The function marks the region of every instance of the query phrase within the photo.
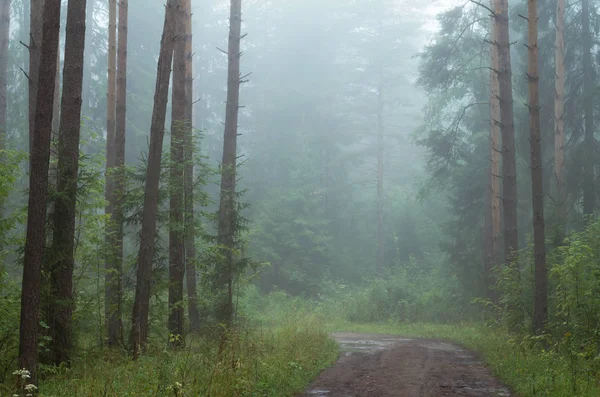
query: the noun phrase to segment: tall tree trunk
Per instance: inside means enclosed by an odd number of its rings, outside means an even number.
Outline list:
[[[378,108],[377,135],[377,240],[378,244],[377,267],[377,275],[382,277],[384,272],[384,263],[385,253],[384,242],[385,238],[384,233],[384,216],[383,212],[384,196],[384,182],[383,178],[384,172],[384,143],[383,110],[383,78],[382,73],[380,70],[377,103]]]
[[[72,346],[72,316],[74,308],[73,293],[73,281],[75,234],[77,192],[78,178],[83,74],[86,21],[86,0],[69,0],[67,14],[62,103],[60,121],[60,132],[58,146],[58,179],[53,228],[53,251],[57,258],[52,265],[50,275],[52,299],[50,326],[52,340],[51,348],[54,364],[69,363]]]
[[[58,144],[60,125],[60,116],[61,100],[60,85],[61,79],[60,72],[61,63],[60,44],[59,44],[57,53],[56,64],[57,71],[55,79],[54,102],[52,116],[52,126],[51,149],[49,175],[49,193],[56,192],[58,175],[57,165],[58,153]],[[48,213],[48,217],[51,223],[54,216],[54,200],[51,199],[49,204]],[[51,245],[52,235],[46,237]]]
[[[555,152],[555,157],[554,172],[556,187],[556,196],[559,232],[559,242],[562,243],[562,240],[566,234],[567,214],[567,209],[565,183],[565,158],[564,149],[565,141],[564,118],[565,68],[564,70],[565,58],[565,44],[564,40],[565,28],[565,0],[557,0],[556,21],[555,65],[555,110],[554,114],[555,122],[555,140],[554,144]]]
[[[383,70],[384,54],[380,47],[377,61],[378,65],[377,88],[377,194],[376,198],[377,212],[377,267],[376,272],[379,277],[383,277],[384,270],[385,252],[384,241],[385,243],[384,228],[384,155],[384,148],[383,97],[384,84],[383,77]],[[379,44],[383,41],[383,24],[384,12],[383,1],[378,1],[378,28],[377,32]]]
[[[58,256],[60,253],[54,251],[53,246],[55,226],[54,226],[56,202],[59,198],[57,193],[58,177],[58,171],[60,116],[61,98],[60,90],[61,74],[61,49],[59,43],[56,60],[56,69],[54,99],[52,117],[52,128],[50,152],[50,159],[48,175],[48,185],[49,197],[47,206],[46,243],[49,254],[43,263],[42,274],[46,276],[43,280],[43,288],[41,314],[46,324],[51,324],[54,320],[54,294],[51,277],[54,265],[59,260]],[[53,365],[55,360],[53,353],[50,348],[49,354],[45,354],[40,357],[41,363],[49,365]],[[54,329],[49,328],[47,329],[42,329],[43,336],[53,338]]]
[[[9,56],[8,51],[10,35],[10,10],[11,0],[5,0],[0,3],[0,151],[4,150],[6,146],[7,132],[7,76],[8,60]]]
[[[108,62],[107,112],[106,159],[106,188],[105,192],[106,204],[105,213],[109,216],[106,227],[106,234],[107,256],[105,260],[105,313],[108,341],[108,346],[114,346],[119,342],[121,333],[121,325],[119,309],[120,307],[118,299],[119,293],[119,282],[120,278],[115,249],[117,243],[116,233],[117,235],[116,224],[114,217],[115,197],[115,180],[116,150],[115,146],[116,90],[116,30],[117,8],[116,0],[109,0]]]
[[[543,194],[543,186],[540,121],[539,84],[538,49],[538,21],[537,0],[528,0],[528,49],[529,53],[528,62],[529,97],[530,135],[531,157],[532,196],[533,214],[534,240],[535,280],[535,297],[533,326],[536,334],[543,333],[548,314],[547,301],[547,280],[545,238],[545,228]]]
[[[148,166],[146,178],[141,236],[137,270],[137,280],[132,319],[131,340],[135,357],[144,349],[148,335],[148,322],[152,265],[155,251],[156,221],[163,140],[174,44],[175,28],[174,22],[175,8],[179,5],[181,0],[168,0],[167,5],[157,70],[157,78],[150,135],[150,144],[148,156]]]
[[[593,67],[591,53],[593,41],[590,25],[590,13],[589,0],[582,0],[583,58],[584,122],[585,127],[584,150],[583,194],[583,209],[584,215],[593,215],[595,208],[595,174],[594,149],[595,145],[594,132],[593,77]]]
[[[499,240],[501,231],[500,174],[500,159],[501,155],[500,140],[500,121],[501,119],[499,98],[500,92],[498,76],[499,65],[497,39],[497,29],[495,20],[492,16],[490,29],[491,33],[491,45],[490,50],[491,54],[490,89],[490,159],[488,195],[486,212],[489,214],[485,219],[489,219],[489,224],[486,228],[486,252],[486,277],[488,284],[488,292],[492,298],[491,285],[491,279],[492,267],[497,264],[499,249]]]
[[[35,138],[31,152],[30,189],[29,187],[28,213],[23,272],[20,325],[19,368],[24,368],[32,372],[31,383],[37,383],[37,376],[40,296],[41,278],[41,269],[44,253],[46,233],[45,227],[46,215],[46,204],[48,193],[48,174],[52,125],[52,114],[55,84],[56,64],[60,25],[60,0],[46,0],[43,12],[43,34],[44,40],[41,46],[41,53],[39,65],[39,87],[37,91],[36,112],[34,124],[34,132]]]
[[[82,112],[85,116],[89,116],[90,105],[91,77],[92,53],[92,45],[85,46],[84,61],[84,72],[82,98]],[[94,22],[94,13],[96,0],[88,0],[87,3],[86,19],[87,35],[86,39],[88,43],[92,43]]]
[[[124,212],[123,208],[125,189],[125,172],[126,116],[127,74],[128,19],[128,0],[119,0],[118,45],[116,107],[115,137],[114,144],[114,166],[113,181],[112,231],[113,235],[112,246],[113,258],[112,291],[113,295],[110,302],[113,312],[110,319],[109,330],[109,345],[112,346],[123,339],[122,308],[122,266],[123,260]]]
[[[501,132],[502,137],[503,203],[505,260],[508,265],[516,264],[518,247],[517,191],[516,155],[513,108],[512,75],[509,30],[508,0],[496,0],[496,20],[497,36],[498,58],[499,66],[498,70]]]
[[[174,47],[171,131],[171,155],[169,189],[170,193],[169,250],[169,304],[168,327],[173,346],[180,346],[182,341],[184,317],[183,296],[184,260],[185,256],[184,249],[184,189],[183,182],[184,160],[184,146],[186,106],[186,62],[185,27],[186,11],[182,1],[176,6],[175,17],[176,35]]]
[[[43,33],[43,20],[44,0],[31,0],[30,5],[30,32],[29,55],[29,71],[28,75],[29,91],[29,140],[30,162],[31,169],[31,153],[33,146],[35,123],[37,94],[39,82],[39,76],[41,49]]]
[[[219,218],[218,223],[218,243],[223,249],[224,262],[219,270],[218,288],[220,293],[225,293],[217,309],[218,319],[225,324],[231,325],[233,320],[233,281],[235,273],[234,264],[234,252],[237,227],[236,189],[237,130],[239,107],[240,68],[241,14],[241,0],[231,0],[230,7],[230,25],[228,43],[228,68],[227,97],[221,177]]]
[[[186,104],[185,109],[185,118],[184,155],[185,165],[184,176],[185,214],[185,250],[186,282],[188,301],[188,313],[191,332],[200,329],[200,317],[197,304],[196,258],[195,239],[194,208],[193,190],[194,178],[194,145],[192,124],[193,102],[193,84],[192,23],[191,0],[184,0],[185,12],[186,12],[185,29],[186,86],[185,97]]]
[[[56,63],[57,65],[57,72],[55,78],[54,104],[53,111],[52,131],[54,140],[58,140],[60,127],[60,120],[61,98],[60,84],[61,80],[60,71],[61,63],[60,48],[60,44],[57,53]]]

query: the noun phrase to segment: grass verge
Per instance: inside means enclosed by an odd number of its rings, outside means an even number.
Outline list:
[[[40,395],[45,397],[74,396],[81,397],[88,396],[185,397],[198,396],[231,397],[235,396],[270,397],[291,396],[303,390],[318,373],[337,359],[338,351],[337,345],[329,337],[322,322],[314,318],[303,318],[299,320],[288,321],[275,328],[267,330],[253,329],[234,334],[220,353],[218,345],[212,338],[195,338],[188,341],[186,348],[180,351],[171,351],[167,349],[151,348],[147,354],[134,361],[120,353],[94,352],[78,359],[71,369],[61,368],[40,383]]]

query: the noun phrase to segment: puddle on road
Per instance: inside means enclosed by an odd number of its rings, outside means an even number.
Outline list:
[[[330,391],[321,389],[312,389],[307,392],[307,394],[312,396],[319,397],[328,397]]]
[[[355,353],[359,352],[364,353],[370,353],[385,349],[392,345],[400,343],[405,342],[411,341],[411,339],[401,338],[388,338],[377,340],[361,339],[363,340],[354,340],[339,338],[337,340],[340,346],[340,351],[347,353]]]
[[[420,345],[421,347],[434,350],[453,352],[459,352],[464,351],[464,350],[456,346],[447,343],[441,342],[431,341]]]

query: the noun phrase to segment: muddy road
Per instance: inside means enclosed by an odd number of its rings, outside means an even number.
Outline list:
[[[432,397],[453,396],[476,397],[516,397],[495,378],[473,353],[451,344],[434,340],[412,339],[389,335],[342,333],[335,333],[334,337],[340,344],[342,352],[338,361],[335,365],[321,373],[306,392],[298,397]]]

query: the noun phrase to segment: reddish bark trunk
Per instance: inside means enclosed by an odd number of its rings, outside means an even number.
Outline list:
[[[41,274],[41,270],[44,253],[46,234],[45,224],[46,218],[46,205],[48,194],[48,175],[50,152],[50,144],[52,129],[52,114],[54,98],[56,63],[60,25],[60,0],[46,0],[43,13],[44,18],[43,33],[44,40],[41,47],[41,52],[34,127],[33,131],[35,136],[31,153],[30,187],[29,191],[27,227],[24,257],[20,325],[19,368],[25,368],[32,373],[31,382],[36,384],[37,378],[39,321]]]
[[[106,227],[106,235],[107,255],[105,265],[105,315],[109,347],[117,345],[121,338],[120,303],[118,299],[120,288],[120,271],[118,267],[117,236],[117,222],[114,217],[115,201],[116,197],[115,192],[116,151],[115,132],[116,125],[115,121],[116,115],[116,30],[117,8],[116,0],[109,0],[108,67],[107,108],[106,165],[106,187],[105,196],[107,203],[105,212],[109,217]]]
[[[181,1],[176,7],[175,14],[176,37],[174,47],[173,70],[172,107],[170,182],[169,180],[170,194],[169,251],[169,306],[168,327],[172,346],[180,346],[182,341],[184,317],[183,295],[184,261],[184,189],[183,182],[184,160],[184,147],[186,104],[186,74],[185,19],[185,10]]]
[[[497,43],[499,64],[498,77],[499,83],[502,145],[503,199],[505,261],[508,265],[515,264],[517,259],[518,241],[517,196],[516,154],[515,143],[512,84],[512,74],[510,50],[508,0],[496,0],[496,13]]]
[[[583,75],[584,123],[585,129],[584,144],[583,191],[583,211],[584,215],[593,215],[595,210],[595,172],[594,149],[595,145],[594,130],[594,96],[592,51],[593,41],[590,23],[590,9],[589,0],[582,0],[582,13]]]
[[[54,212],[53,238],[52,250],[56,256],[50,272],[52,300],[50,323],[50,332],[52,339],[51,348],[54,364],[70,363],[70,355],[72,348],[72,316],[74,308],[73,291],[73,281],[76,211],[79,159],[79,152],[82,98],[83,62],[85,42],[86,0],[68,0],[63,83],[58,150],[58,172],[57,195]]]
[[[33,149],[34,132],[35,126],[36,108],[40,63],[41,49],[43,33],[43,20],[44,0],[31,0],[30,5],[30,31],[29,54],[29,71],[28,75],[29,91],[29,138],[30,166],[31,168],[31,153]]]
[[[7,131],[7,76],[8,58],[9,56],[8,51],[10,35],[10,0],[4,0],[0,5],[0,151],[5,150]]]
[[[185,99],[186,103],[185,114],[186,127],[184,141],[184,155],[185,163],[184,178],[185,212],[185,248],[186,282],[188,301],[188,313],[191,332],[199,329],[200,325],[200,317],[197,305],[196,256],[195,241],[194,206],[193,192],[194,176],[194,147],[192,122],[193,96],[192,27],[191,0],[184,0],[186,16],[185,27],[186,84]]]
[[[231,325],[233,320],[233,301],[234,253],[237,222],[236,211],[236,171],[237,149],[237,135],[239,104],[240,72],[241,11],[241,0],[231,0],[230,13],[230,26],[228,44],[228,72],[226,112],[220,194],[220,203],[218,227],[218,243],[223,249],[224,262],[220,264],[218,283],[217,287],[222,295],[217,312],[218,319],[225,324]]]
[[[136,290],[132,318],[131,341],[135,357],[145,348],[148,335],[148,322],[151,280],[152,276],[152,263],[154,258],[156,230],[156,215],[158,204],[159,183],[165,122],[175,34],[174,23],[174,10],[181,0],[169,0],[167,4],[157,70],[157,77],[150,135],[150,144],[148,156],[148,166],[146,178],[140,247],[138,261]]]
[[[554,169],[556,188],[556,197],[558,218],[559,242],[560,244],[566,235],[566,228],[568,215],[567,210],[565,182],[565,156],[564,152],[565,140],[564,117],[565,68],[565,44],[564,40],[565,28],[565,0],[557,0],[556,23],[555,64],[555,111],[554,115],[555,119],[555,165]]]
[[[528,0],[528,48],[529,52],[528,63],[529,96],[530,135],[531,157],[532,201],[533,208],[535,283],[535,295],[533,327],[536,334],[543,334],[548,315],[547,298],[547,279],[545,237],[545,228],[543,194],[543,185],[540,122],[538,52],[538,21],[537,0]]]

